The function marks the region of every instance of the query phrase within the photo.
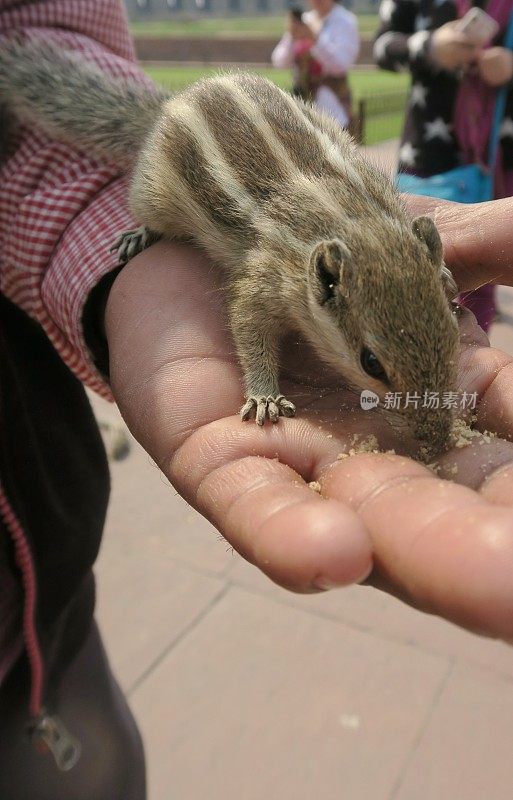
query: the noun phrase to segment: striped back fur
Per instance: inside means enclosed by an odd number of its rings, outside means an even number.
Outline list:
[[[133,210],[146,225],[169,236],[195,241],[216,260],[232,270],[232,289],[238,297],[249,297],[271,323],[298,328],[326,362],[355,387],[370,388],[382,396],[387,391],[448,391],[454,387],[458,333],[441,280],[442,254],[440,239],[431,222],[427,239],[413,226],[391,181],[362,156],[351,138],[333,119],[298,101],[259,76],[234,73],[203,80],[169,100],[144,147],[135,171],[131,195]],[[324,302],[312,261],[322,245],[344,254],[333,281],[337,288],[329,302]],[[446,410],[413,416],[410,410],[405,416],[418,437],[444,442],[451,426],[451,414]],[[375,352],[390,378],[385,384],[366,375],[359,362],[363,347]],[[232,305],[232,324],[237,325],[237,302]]]
[[[459,333],[445,294],[441,241],[431,220],[421,219],[413,227],[390,180],[363,158],[350,136],[329,117],[296,100],[262,78],[240,72],[202,80],[172,98],[109,79],[79,56],[56,53],[47,48],[13,42],[0,46],[0,102],[23,121],[35,123],[54,136],[120,164],[134,167],[129,201],[139,221],[156,233],[197,244],[232,273],[227,284],[230,320],[242,365],[252,341],[239,335],[252,319],[259,320],[260,330],[297,328],[324,359],[352,386],[371,389],[381,396],[388,391],[451,391],[454,387]],[[451,413],[446,409],[427,413],[404,412],[403,419],[417,437],[444,444],[450,431]],[[369,348],[384,368],[386,380],[369,377],[362,368],[361,353]]]
[[[203,80],[168,101],[159,120],[146,145],[136,171],[132,194],[133,211],[149,226],[173,236],[186,235],[188,226],[201,245],[225,263],[256,246],[271,246],[285,257],[291,252],[306,253],[316,241],[331,236],[350,236],[354,228],[353,219],[374,217],[379,229],[385,224],[397,226],[404,213],[389,181],[361,157],[353,140],[334,120],[297,101],[271,83],[255,75],[234,73]]]

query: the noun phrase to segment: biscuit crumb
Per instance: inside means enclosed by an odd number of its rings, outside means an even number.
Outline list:
[[[359,441],[360,435],[356,434],[353,438],[352,443],[353,446],[349,452],[352,455],[365,452],[376,453],[380,452],[378,440],[374,434],[369,435],[361,441]]]
[[[309,482],[308,486],[311,490],[316,492],[319,493],[321,492],[321,486],[319,482],[315,481],[310,481],[312,482]]]
[[[494,432],[487,431],[481,432],[470,427],[464,419],[456,419],[453,423],[451,438],[453,446],[457,448],[461,448],[469,446],[473,442],[477,443],[477,439],[481,445],[485,443],[489,444],[496,435]]]
[[[396,451],[393,449],[389,449],[384,451],[380,450],[379,443],[375,435],[371,434],[359,442],[360,434],[355,434],[351,440],[352,447],[346,452],[342,452],[337,455],[337,460],[342,460],[356,455],[362,453],[383,454],[396,455]]]
[[[450,465],[442,465],[437,462],[432,462],[425,465],[425,466],[437,475],[441,473],[445,473],[449,475],[458,475],[458,467],[456,464]]]
[[[375,435],[369,435],[367,439],[362,442],[358,448],[360,452],[374,452],[372,453],[380,452],[379,443]]]

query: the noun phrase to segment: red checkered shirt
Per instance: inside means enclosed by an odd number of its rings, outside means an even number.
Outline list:
[[[116,257],[108,251],[119,232],[135,226],[126,204],[126,182],[114,165],[100,162],[31,128],[24,128],[17,135],[15,152],[0,166],[0,291],[40,324],[64,361],[79,379],[106,398],[112,397],[107,383],[97,369],[85,343],[82,320],[84,306],[90,292],[103,276],[116,266]],[[27,38],[48,40],[64,48],[79,51],[108,74],[151,84],[134,62],[134,53],[121,0],[46,0],[42,2],[0,0],[0,39],[22,28]],[[19,636],[13,634],[13,622],[19,618],[19,605],[5,559],[0,558],[0,679],[19,652]]]
[[[31,128],[20,131],[15,152],[0,169],[0,291],[40,323],[63,359],[80,380],[105,397],[110,398],[109,388],[97,370],[85,344],[82,326],[83,308],[89,294],[101,277],[116,266],[116,257],[108,251],[118,232],[135,226],[126,204],[126,182],[114,165],[102,163],[66,145],[54,141]],[[0,37],[21,28],[28,38],[52,41],[62,47],[81,52],[108,74],[151,84],[133,60],[134,56],[121,0],[49,0],[37,3],[29,3],[0,0]]]

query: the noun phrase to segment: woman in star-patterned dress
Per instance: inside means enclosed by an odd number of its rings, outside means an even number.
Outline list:
[[[500,46],[513,8],[513,0],[483,0],[477,3],[470,0],[383,0],[380,6],[381,24],[375,39],[374,60],[381,68],[394,71],[409,70],[412,78],[399,154],[399,170],[425,177],[444,172],[464,163],[486,163],[488,140],[497,88],[513,81],[513,53]],[[501,132],[495,184],[495,197],[513,196],[513,91],[509,91]],[[499,23],[499,32],[490,44],[482,48],[471,43],[458,29],[458,21],[472,6],[479,6]],[[483,329],[487,331],[495,315],[495,287],[486,285],[462,300],[473,311]]]

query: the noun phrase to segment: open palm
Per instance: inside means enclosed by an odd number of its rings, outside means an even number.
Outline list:
[[[238,552],[282,586],[307,593],[366,579],[418,607],[443,616],[474,630],[513,641],[513,445],[501,438],[483,439],[444,455],[438,475],[409,457],[414,443],[399,441],[378,413],[361,411],[356,397],[337,388],[332,375],[297,343],[288,343],[283,359],[290,377],[283,382],[283,390],[297,406],[297,417],[263,427],[241,422],[237,413],[242,403],[242,379],[227,328],[222,287],[216,273],[200,252],[161,241],[131,261],[118,276],[110,293],[106,314],[113,391],[127,425],[180,493],[219,529]],[[470,315],[463,317],[460,390],[479,392],[478,424],[508,439],[513,431],[513,411],[509,402],[513,388],[512,358],[489,348]],[[382,449],[393,448],[398,455],[367,453],[337,460],[337,456],[351,447],[355,434],[363,437],[375,433]],[[308,486],[311,481],[320,482],[320,494]]]

